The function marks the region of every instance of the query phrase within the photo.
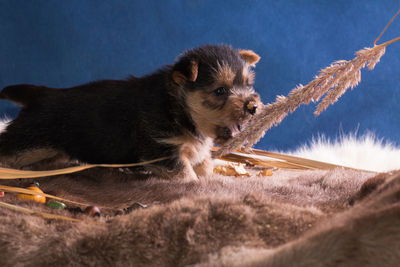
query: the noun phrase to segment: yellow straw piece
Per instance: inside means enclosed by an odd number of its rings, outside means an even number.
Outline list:
[[[293,156],[277,153],[256,149],[252,149],[248,152],[244,150],[238,150],[237,153],[231,153],[221,157],[219,159],[227,161],[242,163],[249,163],[260,166],[267,167],[273,167],[286,169],[307,170],[314,170],[318,169],[323,170],[332,170],[336,168],[342,168],[355,170],[360,171],[371,172],[371,171],[352,168],[334,164]],[[277,160],[271,160],[263,159],[252,157],[254,155],[261,156],[271,158]],[[220,148],[214,147],[214,152]]]
[[[78,222],[82,222],[83,220],[68,217],[54,214],[46,213],[38,211],[33,210],[15,205],[3,202],[0,201],[0,207],[8,208],[9,209],[20,212],[28,214],[40,216],[47,219],[54,219],[61,220]]]
[[[21,170],[6,168],[0,168],[0,179],[21,179],[34,178],[45,177],[64,174],[69,174],[96,167],[120,168],[127,167],[132,167],[141,166],[168,159],[168,157],[164,157],[152,160],[138,163],[124,164],[94,164],[79,166],[70,167],[61,169],[44,171],[35,171]]]

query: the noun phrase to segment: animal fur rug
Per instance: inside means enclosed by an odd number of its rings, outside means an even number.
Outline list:
[[[214,175],[197,183],[186,183],[175,180],[169,181],[154,177],[140,171],[132,172],[124,170],[96,168],[72,174],[36,179],[45,193],[101,207],[101,218],[92,218],[87,215],[64,210],[53,210],[42,204],[20,200],[13,194],[7,193],[0,201],[11,203],[32,209],[82,219],[83,223],[53,220],[0,208],[0,266],[185,266],[189,265],[210,266],[397,266],[400,261],[400,171],[387,171],[400,168],[400,150],[369,135],[356,140],[353,135],[333,143],[325,139],[315,140],[308,148],[304,147],[293,153],[318,160],[323,155],[330,155],[323,160],[340,165],[345,155],[354,155],[344,160],[350,167],[368,169],[376,172],[358,171],[340,168],[329,171],[316,170],[310,171],[274,170],[272,176],[261,177],[254,175],[258,172],[254,167],[251,177],[242,178]],[[27,187],[33,180],[3,180],[0,184]],[[54,169],[66,167],[62,161],[35,167],[39,169]],[[0,122],[0,130],[5,125]]]
[[[41,204],[19,200],[12,194],[6,194],[1,201],[17,204],[28,208],[80,218],[84,222],[72,222],[45,219],[0,208],[0,266],[185,266],[189,265],[212,266],[394,266],[400,262],[400,172],[380,174],[343,169],[306,171],[274,170],[272,176],[239,178],[215,175],[197,183],[164,180],[138,172],[132,173],[115,169],[103,169],[99,168],[68,175],[39,179],[43,192],[74,200],[104,207],[100,218],[93,218],[83,214],[74,214],[69,211],[54,211]],[[1,183],[24,187],[31,182],[26,180],[14,180]],[[122,209],[130,206],[132,211],[122,214]]]

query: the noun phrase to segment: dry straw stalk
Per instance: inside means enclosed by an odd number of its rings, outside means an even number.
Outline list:
[[[314,113],[317,116],[329,106],[337,101],[339,97],[343,95],[348,88],[354,88],[361,80],[361,69],[367,66],[369,70],[373,69],[385,52],[386,46],[400,40],[400,36],[386,43],[369,48],[365,48],[356,52],[356,57],[351,61],[340,60],[333,63],[328,67],[321,70],[317,76],[311,82],[304,86],[300,85],[293,89],[287,97],[279,95],[274,103],[266,105],[261,112],[252,118],[248,127],[234,138],[230,140],[220,149],[214,153],[214,157],[220,157],[233,151],[245,144],[248,149],[262,138],[267,130],[269,130],[272,126],[277,125],[287,116],[289,112],[294,112],[300,105],[318,101],[324,96]]]
[[[82,220],[65,216],[48,213],[43,212],[39,211],[36,211],[32,209],[26,208],[19,206],[3,202],[0,201],[0,207],[5,208],[19,212],[21,212],[27,214],[35,215],[40,216],[47,219],[54,219],[67,221],[82,222]]]

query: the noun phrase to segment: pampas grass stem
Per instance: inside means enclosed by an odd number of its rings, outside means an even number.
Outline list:
[[[399,40],[399,37],[385,43],[369,48],[365,48],[356,52],[356,57],[352,60],[348,61],[344,60],[336,61],[326,68],[321,70],[317,76],[311,82],[304,86],[300,85],[293,89],[287,97],[279,95],[274,103],[266,105],[260,113],[253,117],[246,129],[229,141],[212,155],[216,157],[220,157],[233,151],[245,144],[247,149],[249,149],[264,136],[265,132],[273,126],[277,125],[290,113],[294,112],[300,105],[318,101],[323,97],[322,101],[318,105],[314,114],[317,116],[329,106],[337,101],[339,97],[343,95],[348,88],[354,88],[361,80],[361,69],[367,67],[372,70],[384,54],[387,46]]]

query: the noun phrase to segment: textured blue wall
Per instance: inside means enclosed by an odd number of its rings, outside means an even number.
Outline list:
[[[317,74],[318,70],[339,59],[352,59],[355,51],[371,45],[388,21],[400,7],[398,0],[364,0],[308,1],[304,0],[280,1],[243,0],[235,1],[200,0],[174,1],[151,0],[141,1],[115,0],[111,1],[53,0],[44,1],[2,0],[0,4],[0,88],[10,84],[23,83],[41,84],[56,87],[67,87],[102,78],[122,79],[131,74],[138,76],[151,72],[162,65],[170,63],[183,50],[207,43],[227,43],[239,48],[254,49],[262,58],[257,67],[256,89],[262,94],[263,102],[272,102],[277,94],[285,95],[299,83],[306,84]],[[400,42],[389,47],[381,61],[372,72],[363,71],[362,82],[355,90],[347,92],[337,103],[317,118],[313,117],[314,104],[302,107],[288,117],[277,127],[271,129],[257,146],[264,149],[290,149],[305,142],[320,132],[335,138],[341,131],[348,132],[359,128],[359,133],[370,131],[396,144],[400,145],[400,56]],[[0,115],[16,116],[18,109],[12,103],[0,101]],[[389,29],[381,42],[400,35],[400,17]]]

